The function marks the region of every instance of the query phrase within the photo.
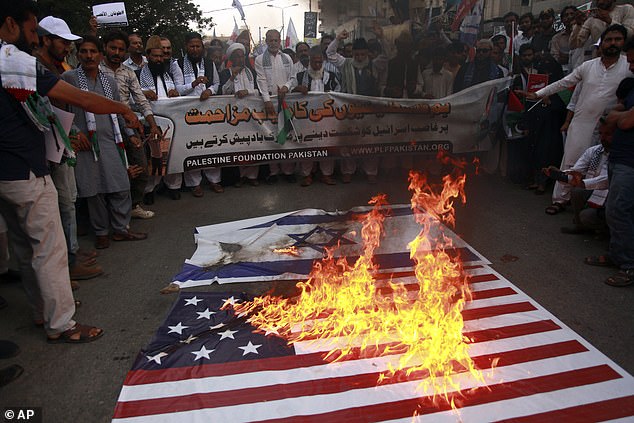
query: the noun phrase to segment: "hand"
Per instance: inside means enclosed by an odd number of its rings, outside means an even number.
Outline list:
[[[550,166],[546,168],[542,168],[542,172],[547,176],[550,177],[551,175],[551,171],[555,171],[557,172],[560,170],[556,167],[554,166]]]
[[[348,38],[349,34],[347,30],[344,29],[344,30],[337,35],[336,39],[339,40],[343,40],[347,38]]]
[[[612,19],[609,14],[608,10],[597,9],[595,13],[595,17],[600,20],[605,22],[608,26],[612,23]]]
[[[97,19],[95,16],[91,16],[91,17],[89,20],[89,33],[93,34],[91,35],[96,35],[97,33],[98,26]]]
[[[71,145],[74,151],[90,151],[92,146],[90,142],[86,136],[83,132],[79,132],[74,135],[69,136],[71,143]]]
[[[136,178],[143,173],[144,170],[142,166],[136,165],[132,165],[127,168],[127,172],[130,179],[134,179]]]
[[[202,84],[206,85],[208,82],[208,78],[204,76],[199,76],[191,83],[192,88],[194,88],[200,84]]]
[[[126,112],[122,114],[123,117],[126,122],[126,126],[132,129],[134,129],[138,130],[141,135],[142,135],[144,131],[143,126],[140,122],[136,114],[129,109],[128,108]]]
[[[278,86],[278,93],[277,93],[280,100],[283,100],[288,92],[288,88],[285,86],[284,86],[280,88]]]
[[[548,96],[543,98],[542,97],[542,102],[543,106],[549,106],[551,103],[550,97]]]
[[[575,24],[580,26],[583,25],[585,21],[588,17],[584,12],[577,10],[577,12],[575,16],[574,21]]]
[[[268,116],[277,116],[277,113],[274,105],[272,101],[264,102],[265,110]]]
[[[569,182],[570,185],[574,187],[584,187],[583,176],[580,172],[576,171],[571,171],[567,172],[569,176],[572,176],[572,178]]]
[[[374,21],[372,26],[370,29],[370,31],[374,33],[377,39],[380,39],[384,37],[383,29],[379,23],[377,22],[379,21]]]
[[[233,80],[243,69],[243,67],[240,67],[236,66],[231,68],[231,79]]]
[[[156,101],[158,98],[157,94],[153,91],[151,90],[147,90],[149,91],[143,91],[143,93],[149,101]]]
[[[514,90],[515,94],[522,96],[529,100],[537,100],[540,98],[534,93],[521,90]]]
[[[236,94],[235,94],[237,98],[241,99],[247,96],[248,96],[249,93],[248,90],[241,90],[237,91]]]
[[[207,99],[212,96],[212,93],[210,89],[207,89],[201,93],[200,97],[200,101],[203,101]]]
[[[160,128],[156,125],[152,125],[150,128],[150,130],[149,139],[158,140],[160,140],[163,136],[163,135]]]
[[[570,121],[566,120],[563,124],[560,129],[560,132],[567,132],[570,124]]]
[[[309,92],[308,87],[307,87],[303,85],[299,85],[292,91],[297,92],[299,92],[305,95]]]
[[[143,144],[142,143],[139,137],[135,135],[131,135],[129,138],[129,141],[132,146],[137,149],[141,148]]]

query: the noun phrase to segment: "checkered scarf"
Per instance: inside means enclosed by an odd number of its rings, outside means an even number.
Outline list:
[[[144,92],[150,90],[158,93],[156,85],[158,81],[154,77],[149,68],[149,66],[145,66],[141,69],[139,77],[141,88]],[[166,72],[161,75],[164,83],[164,86],[166,90],[166,94],[171,90],[175,89],[175,85],[169,73]]]
[[[196,78],[196,73],[194,69],[194,66],[187,55],[183,59],[183,69],[184,83],[189,86]],[[201,59],[198,65],[199,73],[203,75],[205,74],[205,70],[204,59]]]
[[[93,155],[96,161],[98,160],[100,151],[96,135],[96,120],[94,114],[88,111],[84,111],[87,124],[89,138],[93,147]],[[116,114],[110,114],[115,143],[119,149],[123,146],[123,140],[119,125],[118,119]],[[101,83],[105,97],[111,100],[113,99],[113,90],[108,78],[101,70],[98,70],[98,78]],[[89,91],[86,73],[80,65],[76,70],[78,79],[79,88],[83,91]],[[122,157],[122,161],[125,167],[128,167],[127,159],[123,153]]]
[[[597,148],[596,148],[589,162],[588,167],[587,173],[590,174],[595,175],[598,169],[602,156],[604,152],[604,148],[605,147],[601,146]]]

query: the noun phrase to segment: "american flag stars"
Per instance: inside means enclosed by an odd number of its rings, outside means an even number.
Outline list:
[[[240,296],[215,295],[211,300],[209,295],[200,293],[196,295],[192,293],[181,298],[177,303],[171,315],[160,330],[156,340],[145,350],[143,367],[151,369],[162,369],[189,366],[196,366],[203,362],[232,361],[261,357],[263,353],[267,357],[270,352],[264,340],[265,335],[249,325],[246,317],[234,313],[232,306],[245,300]],[[275,334],[277,328],[273,328],[270,332]],[[279,340],[285,346],[287,342]]]

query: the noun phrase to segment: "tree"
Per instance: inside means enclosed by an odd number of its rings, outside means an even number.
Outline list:
[[[138,31],[146,39],[151,35],[158,35],[166,37],[170,39],[176,52],[184,43],[184,37],[186,32],[190,31],[190,23],[194,24],[197,30],[201,31],[212,28],[212,18],[204,18],[199,8],[189,0],[133,0],[134,6],[130,7],[126,4],[130,31]]]
[[[184,43],[184,36],[186,32],[191,31],[191,25],[197,30],[202,31],[210,29],[213,24],[211,18],[205,18],[198,6],[190,0],[126,0],[125,3],[129,26],[123,30],[129,32],[139,32],[145,40],[151,35],[159,35],[169,38],[176,52]],[[79,35],[87,32],[89,19],[92,13],[92,4],[100,3],[93,0],[38,0],[38,6],[41,17],[50,15],[64,19],[69,25],[72,31]]]

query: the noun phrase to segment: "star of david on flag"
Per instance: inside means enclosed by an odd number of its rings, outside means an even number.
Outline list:
[[[181,272],[174,276],[172,283],[183,288],[220,283],[220,284],[251,281],[298,280],[306,277],[311,270],[313,261],[323,257],[325,248],[339,246],[334,255],[354,260],[359,256],[361,243],[360,218],[368,211],[369,207],[358,207],[348,211],[332,212],[315,209],[308,209],[287,213],[196,228],[195,240],[197,244],[197,250],[191,258],[186,260]],[[383,271],[396,271],[409,268],[412,264],[406,244],[417,236],[420,229],[408,205],[391,206],[392,211],[385,221],[385,236],[376,252],[375,261]],[[466,264],[481,264],[489,262],[451,231],[445,230],[454,243],[450,253],[460,256]],[[297,254],[289,255],[278,251],[291,247],[295,248]]]

